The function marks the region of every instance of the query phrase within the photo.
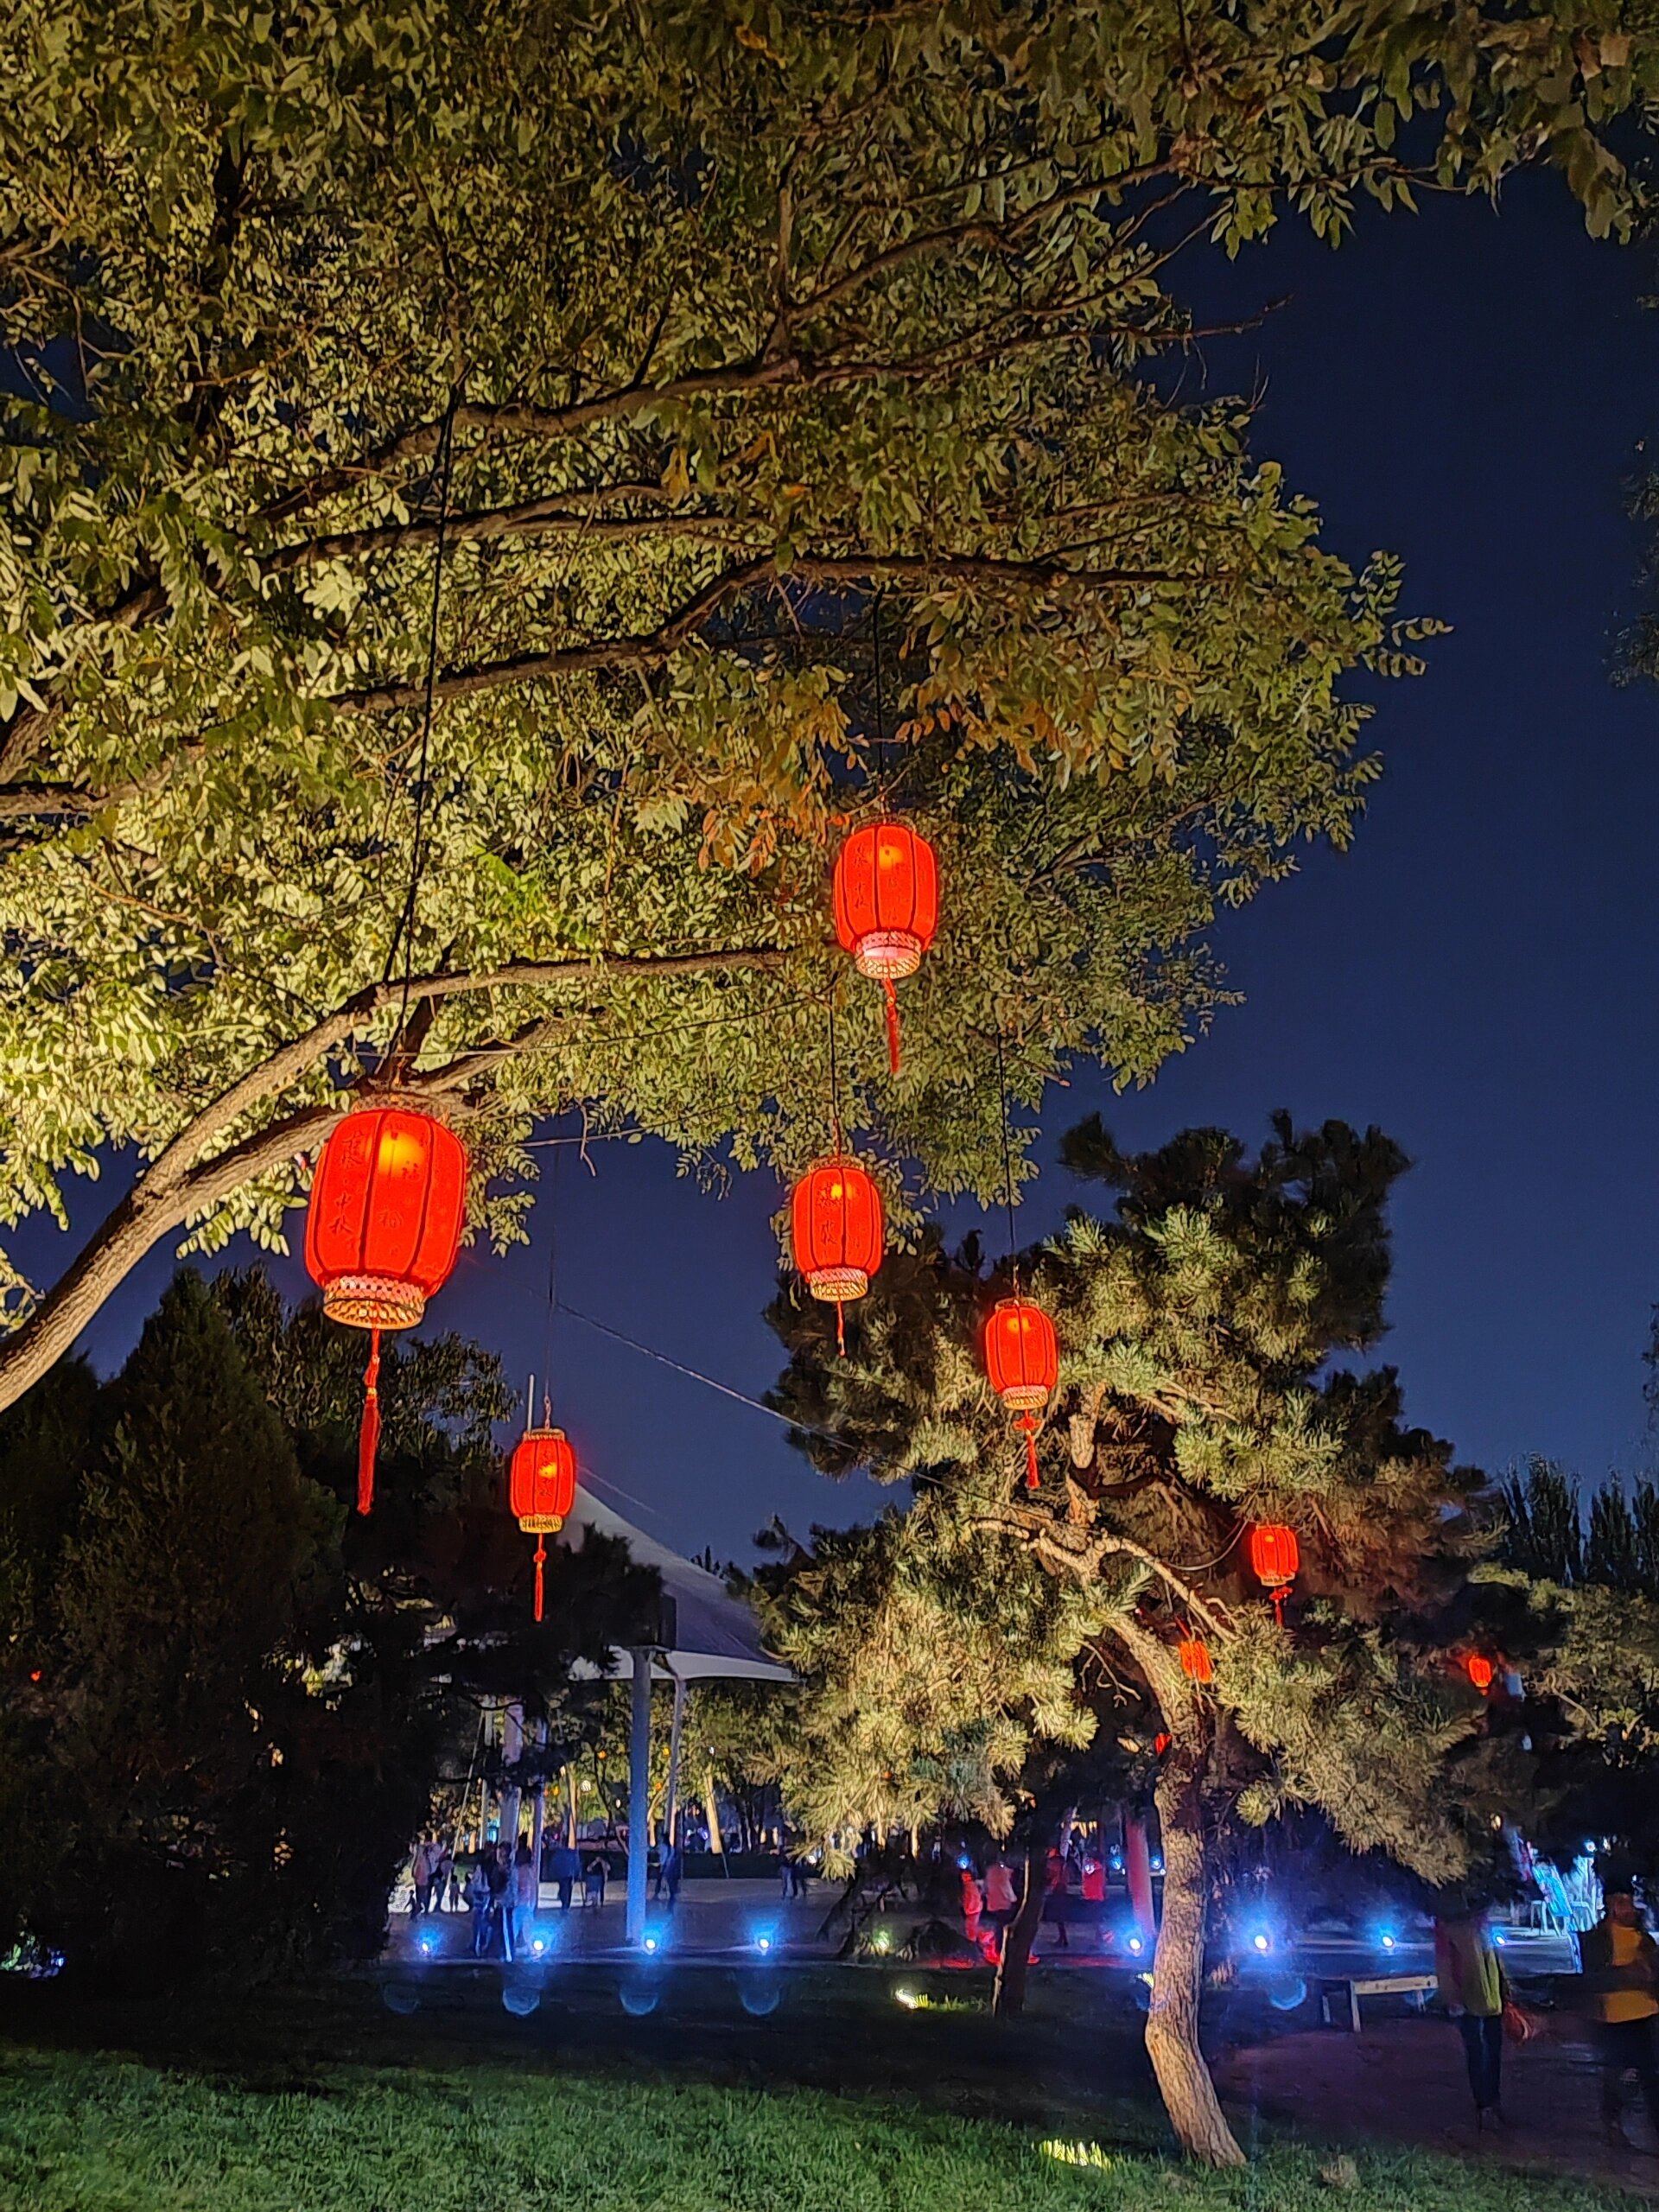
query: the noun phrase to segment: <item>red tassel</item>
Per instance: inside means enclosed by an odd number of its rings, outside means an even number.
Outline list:
[[[1272,1591],[1272,1599],[1277,1625],[1284,1626],[1285,1608],[1289,1592],[1288,1585],[1280,1585]]]
[[[837,1300],[836,1309],[838,1357],[844,1359],[846,1356],[844,1322],[844,1303]]]
[[[900,1036],[899,1011],[894,987],[891,977],[881,978],[886,1001],[886,1015],[890,1071],[895,1077],[900,1071]]]
[[[380,1331],[372,1331],[370,1356],[364,1376],[365,1395],[359,1441],[357,1510],[359,1515],[369,1515],[373,1503],[375,1467],[380,1426],[380,1415],[378,1387],[380,1357]]]
[[[543,1618],[543,1572],[546,1555],[544,1540],[538,1535],[537,1547],[535,1556],[534,1618],[539,1624]]]
[[[1033,1491],[1041,1487],[1035,1439],[1039,1426],[1033,1414],[1026,1414],[1018,1424],[1026,1433],[1027,1464],[1025,1481],[1027,1491]]]

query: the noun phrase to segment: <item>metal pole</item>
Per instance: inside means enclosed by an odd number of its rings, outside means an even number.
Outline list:
[[[677,1675],[674,1679],[670,1753],[665,1807],[664,1840],[666,1849],[675,1846],[678,1777],[682,1730],[687,1689],[686,1681]]]
[[[631,1944],[640,1942],[645,1929],[649,1824],[652,1681],[652,1651],[644,1647],[633,1649],[629,1760],[629,1829],[627,1854],[626,1939]]]
[[[533,1787],[531,1840],[537,1888],[537,1903],[539,1910],[541,1873],[545,1813],[546,1784],[544,1777],[539,1775]],[[535,1734],[538,1751],[544,1750],[548,1737],[548,1724],[544,1719],[536,1723]]]
[[[507,1705],[504,1717],[503,1740],[503,1761],[509,1769],[516,1767],[522,1756],[524,1738],[523,1705],[515,1700]],[[502,1791],[502,1840],[515,1852],[518,1842],[521,1792],[516,1778]]]

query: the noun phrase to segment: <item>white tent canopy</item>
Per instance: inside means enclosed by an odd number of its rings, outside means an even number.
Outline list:
[[[686,1686],[691,1681],[721,1679],[788,1683],[795,1679],[791,1670],[766,1653],[753,1612],[742,1599],[732,1596],[719,1578],[647,1535],[580,1485],[566,1525],[566,1540],[580,1546],[589,1531],[625,1542],[634,1564],[656,1570],[663,1587],[662,1643],[618,1652],[607,1670],[579,1665],[577,1674],[632,1681],[626,1936],[634,1943],[645,1935],[651,1730],[651,1683],[657,1679],[674,1683],[668,1800],[671,1815],[677,1795],[680,1734]]]

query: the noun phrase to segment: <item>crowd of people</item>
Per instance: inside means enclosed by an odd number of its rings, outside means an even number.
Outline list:
[[[1107,1869],[1096,1849],[1073,1843],[1071,1847],[1050,1846],[1046,1859],[1041,1924],[1052,1931],[1052,1949],[1070,1949],[1070,1925],[1074,1917],[1097,1919],[1107,1896]],[[1024,1882],[1007,1854],[998,1850],[982,1869],[967,1854],[960,1858],[961,1907],[966,1939],[994,1963],[1006,1932],[1020,1909]]]
[[[486,1843],[477,1849],[464,1873],[450,1840],[430,1834],[419,1840],[410,1858],[410,1916],[466,1911],[471,1917],[471,1950],[474,1957],[498,1955],[510,1962],[530,1921],[539,1908],[542,1883],[555,1886],[560,1910],[571,1910],[579,1888],[583,1906],[603,1906],[609,1874],[609,1862],[601,1850],[584,1853],[562,1836],[544,1844],[538,1866],[529,1838]]]
[[[1602,1919],[1580,1938],[1580,1974],[1575,1996],[1593,2025],[1599,2063],[1602,2121],[1609,2146],[1617,2149],[1634,2148],[1623,2128],[1624,2082],[1633,2075],[1659,2139],[1659,1948],[1647,1928],[1628,1878],[1605,1880]],[[1478,2129],[1507,2126],[1501,2095],[1504,2044],[1528,2040],[1534,2029],[1503,1969],[1485,1913],[1478,1911],[1436,1920],[1435,1952],[1437,1993],[1461,2036]]]

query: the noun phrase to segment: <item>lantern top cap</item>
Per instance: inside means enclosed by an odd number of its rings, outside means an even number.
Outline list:
[[[533,1423],[523,1432],[520,1441],[543,1440],[551,1439],[566,1440],[566,1431],[544,1421],[540,1423]]]

